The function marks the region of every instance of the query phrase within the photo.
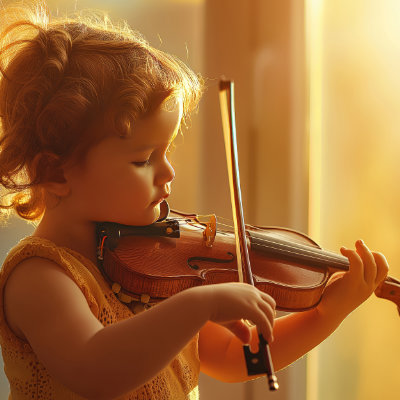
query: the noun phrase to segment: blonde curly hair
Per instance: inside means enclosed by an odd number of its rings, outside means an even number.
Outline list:
[[[176,58],[150,46],[139,33],[130,29],[126,23],[115,26],[106,15],[93,12],[77,14],[71,17],[52,18],[44,2],[38,2],[30,6],[10,6],[0,10],[0,134],[0,177],[1,199],[0,210],[5,215],[14,210],[20,217],[29,220],[38,220],[45,210],[43,183],[62,181],[61,167],[72,160],[82,160],[88,149],[107,135],[113,134],[126,135],[134,121],[151,113],[168,97],[182,102],[184,119],[196,107],[202,92],[202,79]]]

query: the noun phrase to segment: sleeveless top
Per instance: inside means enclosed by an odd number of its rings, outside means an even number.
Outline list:
[[[36,237],[27,237],[12,249],[9,253],[0,272],[0,342],[4,363],[4,369],[10,384],[10,391],[9,400],[79,400],[84,399],[70,390],[51,376],[44,365],[39,361],[28,342],[22,340],[15,335],[8,325],[4,313],[3,293],[6,281],[15,266],[25,259],[32,257],[40,257],[48,259],[56,263],[65,270],[78,286],[84,295],[92,313],[103,325],[107,326],[134,316],[130,308],[123,304],[117,299],[100,272],[93,263],[78,253],[69,249],[57,246],[49,240]],[[143,400],[148,399],[163,400],[198,399],[198,378],[199,374],[198,335],[196,335],[168,366],[155,377],[137,389],[119,398],[119,400]]]

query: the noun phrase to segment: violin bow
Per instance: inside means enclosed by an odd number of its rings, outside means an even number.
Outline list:
[[[226,155],[234,225],[236,244],[236,252],[239,277],[240,282],[245,282],[254,286],[247,244],[242,204],[238,162],[235,119],[234,102],[234,83],[231,81],[220,80],[219,89],[219,94]],[[259,349],[257,353],[251,353],[249,346],[244,346],[244,351],[248,375],[266,374],[268,378],[269,390],[274,391],[278,389],[279,385],[274,370],[268,343],[263,336],[259,333]]]

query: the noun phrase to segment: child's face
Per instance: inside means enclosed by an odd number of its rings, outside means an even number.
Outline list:
[[[167,158],[167,152],[178,131],[182,115],[182,107],[177,105],[173,111],[167,110],[161,107],[152,115],[135,123],[130,137],[122,138],[114,136],[107,137],[90,149],[82,166],[73,168],[65,174],[70,186],[70,194],[65,200],[70,204],[75,215],[82,220],[115,222],[130,225],[146,225],[154,222],[159,218],[161,201],[168,195],[170,183],[174,178],[174,171]]]

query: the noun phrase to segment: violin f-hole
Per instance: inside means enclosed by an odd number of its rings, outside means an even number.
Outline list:
[[[194,270],[198,270],[199,269],[198,265],[193,263],[193,261],[211,262],[216,263],[229,263],[233,261],[237,257],[233,253],[229,252],[226,253],[231,257],[228,259],[209,258],[207,257],[192,257],[188,258],[187,262],[188,266]]]

